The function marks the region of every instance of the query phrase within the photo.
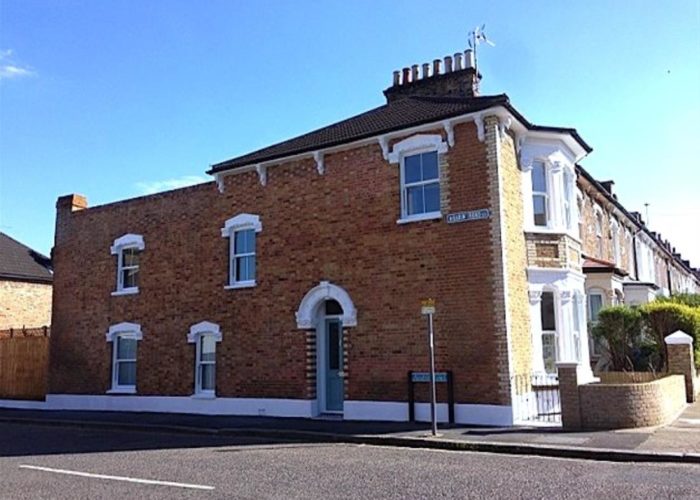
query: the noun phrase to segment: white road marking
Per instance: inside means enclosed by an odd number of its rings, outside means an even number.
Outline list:
[[[144,479],[107,475],[90,473],[45,467],[29,465],[20,465],[19,468],[69,475],[91,478],[119,481],[143,484],[160,485],[184,488],[204,490],[215,490],[213,486],[191,484],[163,481]]]

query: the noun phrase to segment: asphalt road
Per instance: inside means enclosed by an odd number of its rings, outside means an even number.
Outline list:
[[[700,465],[679,465],[626,464],[562,459],[333,444],[300,444],[139,432],[85,430],[0,423],[0,498],[256,498],[369,498],[695,498],[700,498]]]

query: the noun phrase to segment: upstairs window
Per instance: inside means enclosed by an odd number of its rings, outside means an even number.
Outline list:
[[[534,222],[535,226],[542,227],[547,227],[549,222],[549,211],[548,207],[549,203],[547,176],[545,163],[541,161],[535,161],[531,172]]]
[[[255,232],[252,228],[243,230],[235,231],[232,240],[232,250],[231,248],[232,259],[230,266],[231,271],[230,282],[235,283],[255,282],[256,253],[255,248]]]
[[[601,212],[597,212],[595,218],[595,229],[597,244],[597,257],[603,259],[605,258],[604,251],[603,228],[603,216]]]
[[[620,230],[619,226],[615,220],[611,225],[612,244],[613,246],[614,261],[617,267],[621,267],[622,264],[621,259]]]
[[[127,234],[115,240],[111,249],[111,253],[117,257],[117,276],[116,291],[111,295],[120,295],[138,293],[139,280],[140,260],[141,253],[145,248],[143,236],[134,234]]]
[[[222,229],[222,236],[229,239],[228,283],[225,288],[240,288],[256,286],[257,261],[257,234],[263,229],[258,215],[241,214],[226,221],[225,225]]]
[[[438,155],[436,150],[402,157],[402,172],[403,182],[402,191],[403,217],[408,218],[440,213],[440,183],[439,176]]]
[[[400,191],[400,218],[396,222],[400,224],[441,218],[441,208],[440,155],[448,152],[449,146],[441,134],[416,134],[394,144],[390,150],[386,148],[385,157],[390,163],[399,165]]]

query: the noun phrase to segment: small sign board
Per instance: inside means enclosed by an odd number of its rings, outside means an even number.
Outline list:
[[[465,211],[448,214],[446,217],[447,224],[451,224],[479,220],[491,218],[491,209],[486,209],[481,209],[469,211]]]
[[[411,381],[415,383],[426,383],[430,382],[430,372],[411,372]],[[447,372],[435,372],[435,379],[436,383],[447,383]]]
[[[433,299],[426,299],[421,301],[421,314],[423,315],[427,315],[434,314],[435,312],[435,300]]]

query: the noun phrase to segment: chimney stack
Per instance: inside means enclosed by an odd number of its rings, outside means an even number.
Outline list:
[[[613,195],[613,187],[615,183],[613,180],[608,180],[606,181],[601,181],[600,183],[605,190],[610,194]]]
[[[418,96],[470,98],[478,95],[478,84],[481,77],[477,72],[474,62],[473,50],[469,49],[464,52],[446,56],[442,59],[434,59],[432,63],[432,72],[430,63],[414,64],[399,71],[394,71],[392,86],[385,90],[384,94],[388,103],[405,97]]]

